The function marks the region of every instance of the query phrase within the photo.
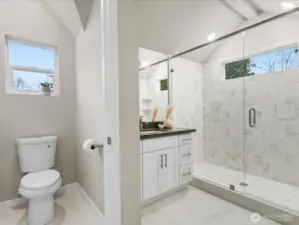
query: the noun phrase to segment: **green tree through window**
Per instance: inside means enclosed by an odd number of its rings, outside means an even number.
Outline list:
[[[267,73],[280,72],[288,70],[299,67],[298,47],[293,46],[282,49],[277,50],[277,49],[265,54],[261,54],[244,59],[232,62],[225,64],[225,74],[226,80],[255,75],[259,75]]]

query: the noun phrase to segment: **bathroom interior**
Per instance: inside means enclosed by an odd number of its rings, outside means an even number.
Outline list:
[[[155,121],[170,121],[171,130],[140,131],[140,173],[142,212],[142,224],[171,225],[177,218],[183,224],[194,225],[203,221],[212,224],[253,224],[258,222],[262,225],[286,224],[299,225],[299,178],[295,175],[299,168],[299,92],[299,55],[298,51],[299,33],[299,1],[262,1],[252,0],[244,1],[217,0],[207,1],[135,1],[137,21],[139,64],[139,92],[140,124],[145,126]],[[43,225],[45,220],[53,225],[86,224],[102,224],[105,213],[104,166],[104,155],[97,149],[81,147],[87,139],[105,140],[104,128],[93,124],[105,124],[105,115],[102,85],[104,81],[101,72],[101,2],[97,0],[91,0],[82,5],[75,0],[56,1],[48,0],[2,0],[0,4],[0,15],[7,19],[12,15],[19,15],[11,19],[0,20],[0,72],[0,101],[2,106],[0,112],[0,225]],[[35,190],[44,181],[51,196],[47,206],[42,198],[43,206],[29,197],[29,208],[24,191],[24,174],[52,168],[55,164],[56,173],[41,175],[42,179],[30,187]],[[33,170],[21,166],[22,153],[29,143],[31,151],[34,145],[57,152],[49,165],[38,165]],[[232,203],[237,206],[225,206],[220,213],[228,213],[228,207],[238,207],[238,216],[221,218],[214,209],[228,203],[216,203],[211,208],[200,206],[201,199],[194,198],[198,190]],[[191,201],[188,192],[191,188],[193,203],[177,205],[181,201]],[[161,167],[165,174],[154,177],[161,160]],[[50,216],[36,216],[39,210],[45,210]],[[181,151],[188,151],[187,159],[181,159]],[[203,210],[199,215],[193,209],[195,205]],[[250,217],[256,211],[258,216],[265,214],[263,218]],[[56,208],[51,209],[54,197]],[[30,163],[34,157],[25,157]],[[49,185],[49,178],[56,180]],[[160,145],[165,145],[165,149],[158,149]],[[190,215],[184,207],[190,209]]]
[[[259,16],[252,16],[236,26],[232,21],[231,14],[225,16],[221,14],[214,24],[223,19],[222,25],[228,19],[231,23],[223,27],[218,26],[206,28],[205,32],[206,42],[197,42],[203,36],[200,31],[192,30],[181,45],[191,44],[186,52],[178,50],[170,54],[144,48],[139,48],[140,62],[140,113],[147,121],[151,121],[154,108],[159,108],[158,118],[163,119],[165,108],[170,104],[173,108],[173,121],[174,127],[187,127],[197,129],[193,134],[193,183],[203,189],[206,184],[210,187],[233,190],[235,193],[295,214],[299,212],[298,195],[299,187],[298,179],[295,175],[299,165],[298,159],[299,97],[297,91],[298,87],[299,57],[298,53],[299,19],[297,11],[278,16],[277,12],[282,12],[283,3],[276,1],[261,1],[259,5],[263,11]],[[161,82],[168,79],[168,91],[163,91]],[[278,17],[274,20],[264,21],[274,16]],[[218,191],[210,191],[216,195]],[[152,43],[148,40],[148,47]],[[198,20],[199,26],[203,26]]]

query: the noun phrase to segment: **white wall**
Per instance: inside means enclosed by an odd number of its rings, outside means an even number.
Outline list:
[[[76,181],[76,168],[75,135],[75,91],[74,56],[74,42],[72,38],[62,26],[47,12],[39,1],[6,1],[0,1],[0,13],[1,17],[0,24],[0,102],[1,106],[0,115],[0,191],[0,201],[12,199],[16,197],[16,191],[19,186],[21,177],[16,148],[15,143],[15,138],[22,137],[48,135],[58,135],[58,140],[56,166],[60,173],[65,184]],[[6,33],[19,37],[58,46],[60,79],[60,97],[9,95],[5,94],[5,63],[4,65],[5,56],[4,49]]]
[[[97,150],[93,154],[89,154],[82,150],[82,144],[87,139],[94,139],[102,142],[104,138],[104,100],[102,94],[102,86],[101,57],[101,37],[100,28],[101,24],[100,9],[100,1],[95,1],[93,6],[88,25],[85,31],[82,30],[78,36],[76,42],[76,70],[77,80],[77,133],[78,139],[77,143],[78,165],[78,181],[83,188],[104,214],[104,199],[103,158]]]
[[[249,77],[229,80],[224,80],[224,62],[242,58],[243,53],[247,56],[299,42],[299,19],[295,16],[289,16],[279,20],[259,27],[246,32],[243,39],[241,35],[225,40],[204,65],[204,159],[210,163],[243,171],[244,169],[243,159],[246,158],[246,168],[248,173],[299,186],[299,178],[292,175],[299,169],[298,150],[299,111],[298,77],[299,69],[278,73],[258,75]],[[248,127],[248,111],[251,107],[257,109],[257,125],[254,129]],[[243,152],[243,144],[245,140],[245,156]],[[247,115],[243,116],[243,106]],[[242,97],[245,88],[245,98]],[[244,138],[244,128],[246,136]]]

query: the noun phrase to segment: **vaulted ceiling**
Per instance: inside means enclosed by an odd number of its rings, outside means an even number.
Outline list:
[[[148,49],[168,55],[172,55],[206,42],[208,34],[215,33],[218,38],[237,29],[249,21],[258,19],[261,14],[265,19],[265,15],[271,16],[284,11],[281,5],[282,1],[290,2],[295,4],[295,6],[299,6],[299,0],[133,0],[136,7],[136,15],[138,42],[139,46]],[[48,11],[72,34],[76,37],[80,30],[86,28],[93,3],[94,0],[40,0]],[[186,58],[196,61],[204,61],[217,47],[220,43],[209,46],[199,51],[190,53]],[[152,59],[142,59],[141,62],[146,61],[152,61]]]
[[[281,6],[282,1],[293,2],[297,7],[299,1],[279,0],[197,0],[136,0],[136,4],[138,31],[139,46],[148,49],[170,55],[174,54],[207,42],[207,36],[214,32],[219,37],[229,33],[239,28],[249,20],[253,20],[263,14],[264,19],[265,15],[270,16],[283,12],[284,10]],[[204,61],[219,44],[214,44],[200,51],[190,53],[187,58],[197,61]]]
[[[52,14],[52,16],[66,28],[72,34],[73,34],[75,38],[82,28],[85,29],[87,25],[92,6],[94,0],[40,0],[48,11]]]

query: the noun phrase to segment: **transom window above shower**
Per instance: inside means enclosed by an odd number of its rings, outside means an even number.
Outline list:
[[[240,60],[230,62],[225,64],[225,78],[226,80],[255,75],[259,75],[277,72],[281,72],[285,71],[299,67],[299,63],[298,46],[297,44],[289,46],[280,48],[278,48],[259,54],[244,58]]]
[[[6,35],[6,93],[11,94],[41,95],[59,95],[59,83],[57,48],[53,46],[33,41],[30,41]]]

